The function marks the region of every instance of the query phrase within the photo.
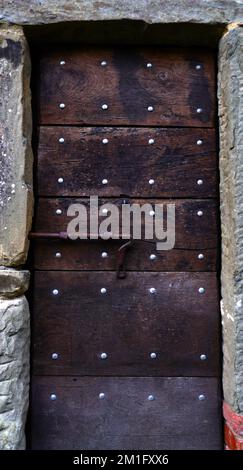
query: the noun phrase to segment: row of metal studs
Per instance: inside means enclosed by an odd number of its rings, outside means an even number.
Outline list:
[[[151,286],[148,290],[150,294],[156,294],[157,291],[156,288],[152,287]],[[200,294],[204,294],[205,293],[205,289],[204,287],[200,287],[199,286],[198,291]],[[52,294],[55,296],[59,295],[59,290],[55,288],[55,289],[52,290]],[[100,290],[101,295],[102,294],[106,294],[107,293],[107,289],[104,287],[103,286]]]
[[[198,179],[197,181],[197,185],[201,186],[203,184],[203,180],[202,179]],[[64,178],[60,177],[57,180],[58,183],[61,184],[64,182]],[[108,184],[108,180],[106,179],[102,179],[102,183],[103,185],[107,185]],[[151,185],[153,185],[155,182],[155,180],[153,179],[149,179],[148,183]]]
[[[153,401],[157,398],[153,395],[151,394],[147,396],[147,400],[149,401]],[[98,396],[99,399],[104,399],[106,398],[106,394],[104,392],[100,392]],[[198,394],[198,400],[201,401],[205,400],[206,396],[204,394],[200,394],[199,396]],[[53,401],[57,400],[57,395],[53,393],[50,395],[50,399]]]
[[[197,213],[197,214],[200,218],[203,214],[203,211],[202,210],[198,210]],[[57,215],[61,215],[62,214],[62,210],[60,209],[56,209],[56,213]],[[154,211],[150,211],[149,215],[151,216],[155,215],[155,212]],[[103,213],[105,214],[104,210],[105,211],[107,211],[106,214],[108,211],[107,209],[103,209]]]
[[[60,177],[57,180],[58,183],[61,184],[64,182],[64,178]],[[203,184],[203,180],[198,178],[197,183],[199,186]],[[102,182],[103,185],[107,185],[108,184],[108,180],[107,179],[103,179]],[[149,182],[150,185],[153,185],[155,181],[152,179],[150,179]]]
[[[104,111],[109,109],[109,108],[108,104],[105,103],[101,105],[101,109]],[[147,107],[147,111],[149,112],[153,112],[154,111],[154,107],[150,105],[150,106]],[[59,105],[60,109],[64,109],[66,107],[65,103],[60,103]],[[199,115],[200,114],[203,112],[203,109],[201,108],[197,108],[196,111]]]
[[[100,63],[101,66],[104,67],[108,65],[108,62],[106,60],[102,60]],[[197,64],[195,67],[196,70],[201,70],[202,66],[201,64]],[[153,64],[149,62],[149,63],[146,64],[147,69],[148,68],[152,68],[153,66]],[[64,60],[62,60],[59,62],[62,66],[66,64],[66,61]]]
[[[62,253],[60,252],[56,252],[55,255],[56,258],[60,259],[62,257]],[[103,259],[108,257],[108,253],[107,252],[103,252],[102,251],[101,256]],[[151,254],[149,257],[149,259],[153,261],[154,260],[158,257],[154,254]],[[204,255],[201,253],[199,253],[197,257],[200,260],[204,259]]]
[[[105,352],[103,352],[98,355],[98,357],[103,360],[104,360],[108,358],[108,354]],[[153,352],[152,352],[148,354],[151,359],[156,359],[158,357],[157,353]],[[59,354],[55,352],[51,355],[52,360],[58,360],[59,358]],[[200,356],[200,360],[203,361],[205,361],[207,358],[206,354],[201,354]]]
[[[155,143],[155,139],[149,138],[148,143],[149,145],[153,145]],[[109,142],[108,138],[103,138],[102,141],[102,143],[106,145],[106,144],[110,143]],[[64,137],[60,137],[59,139],[59,143],[64,143],[65,141]],[[199,145],[199,146],[203,144],[203,141],[201,140],[197,140],[197,145]]]

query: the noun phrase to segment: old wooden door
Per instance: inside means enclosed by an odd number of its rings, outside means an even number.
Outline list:
[[[154,240],[137,240],[126,254],[126,278],[117,278],[117,252],[123,241],[117,240],[75,241],[47,238],[34,240],[34,297],[32,311],[33,337],[31,438],[34,449],[221,449],[220,372],[220,335],[217,266],[218,223],[217,160],[215,118],[215,60],[213,52],[201,49],[145,48],[102,48],[98,47],[46,52],[41,56],[39,66],[38,119],[39,129],[36,174],[36,212],[33,233],[65,232],[67,228],[67,209],[72,202],[88,204],[90,195],[99,195],[100,203],[115,202],[119,208],[126,202],[174,202],[176,214],[176,238],[174,250],[158,252]]]

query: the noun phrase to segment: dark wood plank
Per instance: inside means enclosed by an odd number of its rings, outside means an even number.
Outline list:
[[[216,248],[217,244],[218,233],[217,229],[218,207],[217,202],[213,200],[161,200],[151,199],[147,200],[135,199],[130,199],[130,204],[135,203],[139,204],[150,203],[154,207],[154,203],[165,204],[170,203],[175,203],[176,225],[176,234],[175,249],[201,250]],[[37,200],[36,215],[35,230],[47,232],[66,231],[68,223],[72,219],[66,215],[69,204],[78,203],[86,205],[89,221],[89,199],[65,198],[40,198]],[[120,209],[124,199],[99,199],[100,205],[110,202],[115,203]],[[197,211],[203,210],[203,216],[198,216]],[[100,221],[105,219],[108,215],[104,215],[99,218]],[[61,210],[62,214],[57,214],[55,210]],[[142,237],[144,240],[144,230],[142,227]],[[115,230],[113,235],[119,235]],[[144,221],[142,217],[142,225],[144,225]]]
[[[215,60],[213,52],[201,49],[143,48],[90,48],[86,47],[77,49],[46,52],[40,60],[40,124],[125,125],[141,125],[213,127],[215,114]],[[108,104],[108,109],[102,111],[102,104]],[[62,102],[66,105],[62,110],[59,106]],[[107,65],[103,67],[100,62],[107,61]],[[153,112],[148,111],[149,106],[153,106]],[[152,67],[148,68],[146,63],[152,63]],[[60,66],[60,61],[66,63]],[[201,108],[202,113],[196,112]],[[200,70],[195,67],[201,65]]]
[[[113,271],[117,269],[117,251],[124,241],[108,240],[110,241],[76,241],[42,240],[33,242],[33,268],[41,270],[90,270]],[[207,249],[203,249],[201,254],[200,250],[180,249],[175,249],[167,251],[163,251],[157,250],[156,243],[137,240],[127,254],[125,261],[126,270],[131,271],[196,271],[200,272],[205,271],[216,271],[217,267],[217,251],[215,248]]]
[[[89,375],[156,375],[213,376],[220,375],[219,322],[218,289],[216,275],[211,273],[127,273],[126,279],[118,280],[115,273],[91,272],[35,272],[33,317],[34,374]],[[106,352],[108,356],[104,361],[100,357],[101,352]],[[53,351],[59,354],[57,361],[52,359]],[[156,352],[157,358],[150,358],[150,352]],[[59,295],[53,295],[52,289],[58,289]],[[198,290],[202,286],[206,293],[200,294]],[[149,288],[155,288],[157,293],[151,294]],[[206,360],[199,359],[202,354],[207,356]],[[102,288],[108,291],[104,294],[100,293]]]
[[[223,449],[220,406],[221,407],[219,380],[213,378],[130,378],[110,377],[84,378],[72,377],[33,377],[32,394],[32,430],[31,437],[33,449],[50,450],[57,449],[83,449],[104,450],[109,449],[132,450],[189,449],[193,450]],[[150,402],[147,397],[152,394],[156,398]],[[105,393],[105,399],[99,399],[99,393]],[[56,394],[56,400],[49,399],[52,394]],[[205,395],[205,400],[199,400],[199,395]]]
[[[154,195],[154,197],[215,197],[217,193],[217,173],[216,140],[215,130],[209,129],[178,129],[100,128],[40,127],[38,158],[38,194],[44,196],[72,196],[81,197],[96,194],[100,196],[118,196],[125,194],[135,197],[144,197]],[[149,178],[154,178],[154,186],[149,185]],[[102,184],[103,177],[109,181],[107,185]],[[60,177],[64,180],[61,185],[58,181]],[[108,140],[107,144],[102,143],[104,139]],[[64,138],[64,143],[58,140]],[[155,143],[149,144],[152,139]],[[203,145],[198,145],[198,140]]]

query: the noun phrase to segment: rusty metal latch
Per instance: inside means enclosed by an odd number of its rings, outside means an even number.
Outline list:
[[[125,263],[125,259],[128,249],[133,245],[134,241],[133,240],[129,240],[117,249],[117,278],[120,279],[124,279],[126,276]]]
[[[117,253],[117,278],[120,279],[124,279],[126,276],[125,264],[125,260],[127,252],[132,245],[133,245],[134,241],[130,239],[118,248]],[[68,240],[72,241],[68,236],[67,232],[52,232],[54,233],[48,232],[30,232],[29,237],[29,239],[55,239]],[[82,241],[96,241],[98,240],[93,238],[90,238],[86,239],[79,239]],[[113,240],[114,239],[109,239],[109,240]]]
[[[30,232],[29,237],[29,239],[61,239],[65,240],[69,239],[67,232],[48,233],[46,232]]]

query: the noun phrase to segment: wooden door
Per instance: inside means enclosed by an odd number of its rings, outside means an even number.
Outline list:
[[[119,240],[87,240],[37,239],[33,242],[34,254],[33,270],[32,347],[33,351],[31,409],[32,422],[31,437],[32,449],[221,449],[220,342],[219,291],[217,275],[218,239],[218,180],[217,175],[215,61],[213,52],[201,49],[145,48],[101,48],[97,47],[45,52],[41,55],[39,65],[38,122],[39,128],[36,173],[36,211],[33,232],[66,232],[68,206],[74,202],[88,205],[90,195],[99,195],[100,203],[113,202],[120,208],[126,202],[174,202],[176,215],[176,239],[174,249],[167,251],[157,251],[155,240],[135,240],[126,257],[126,276],[122,279],[117,277],[117,252],[123,242]]]

